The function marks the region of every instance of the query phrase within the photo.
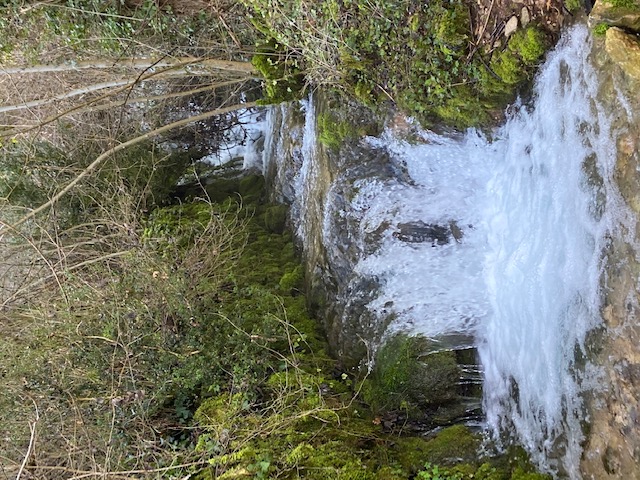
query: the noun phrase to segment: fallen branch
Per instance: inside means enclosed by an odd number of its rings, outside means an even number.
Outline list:
[[[66,64],[50,65],[39,65],[28,67],[10,67],[0,69],[0,73],[7,74],[23,74],[76,71],[86,69],[112,69],[120,67],[139,69],[148,69],[151,65],[155,68],[175,68],[181,66],[193,65],[197,64],[218,70],[239,72],[255,74],[256,70],[250,62],[188,57],[183,57],[173,60],[159,61],[151,59],[137,58],[125,58],[112,61],[89,60],[85,61]]]

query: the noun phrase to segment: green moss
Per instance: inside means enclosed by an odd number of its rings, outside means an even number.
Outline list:
[[[357,135],[357,131],[350,122],[336,119],[331,113],[323,113],[317,116],[317,120],[318,140],[324,145],[331,148],[338,148],[346,139],[355,137]]]
[[[288,207],[285,205],[268,206],[264,214],[264,222],[266,230],[271,233],[282,234],[285,230],[288,212]]]
[[[264,195],[265,185],[265,180],[263,176],[253,174],[244,176],[241,178],[237,186],[237,191],[241,196],[244,203],[254,203],[256,204],[261,202]]]
[[[527,472],[518,467],[512,472],[511,480],[551,480],[552,478],[551,476],[535,472]]]
[[[634,0],[603,0],[604,2],[617,8],[638,8],[638,3]]]
[[[603,23],[602,23],[593,27],[593,33],[598,36],[602,36],[606,35],[607,30],[611,27],[610,25]]]
[[[239,180],[219,177],[214,180],[209,181],[205,187],[205,191],[212,202],[217,203],[221,202],[230,197],[232,197],[238,192],[239,184]]]
[[[523,30],[517,31],[511,38],[506,49],[494,55],[491,60],[490,67],[495,74],[507,85],[516,86],[530,78],[533,67],[539,62],[547,47],[547,43],[545,35],[540,29],[534,26],[530,26]],[[499,85],[487,78],[485,84],[489,92],[499,89]]]
[[[508,49],[521,58],[525,65],[529,66],[534,65],[541,59],[547,48],[547,43],[544,32],[535,26],[530,26],[525,29],[516,31],[508,42]]]
[[[456,399],[456,384],[461,374],[453,352],[446,351],[427,354],[429,346],[427,340],[421,337],[409,337],[405,335],[397,335],[383,346],[376,358],[376,362],[373,371],[367,380],[363,391],[365,401],[371,405],[374,411],[405,410],[411,415],[419,416],[427,409],[435,409]]]
[[[487,123],[488,119],[488,113],[482,101],[474,91],[468,86],[462,85],[455,88],[455,94],[445,101],[442,105],[435,108],[436,114],[448,124],[458,128],[463,129],[471,125],[479,125]]]
[[[505,83],[509,85],[516,85],[524,79],[524,71],[522,67],[522,64],[517,56],[511,50],[504,50],[492,58],[490,65],[491,68],[500,79]]]
[[[474,435],[464,425],[456,425],[442,430],[433,438],[429,440],[416,437],[398,438],[397,443],[394,447],[393,454],[397,456],[399,463],[408,471],[416,472],[423,468],[425,461],[441,465],[451,465],[475,461],[478,457],[478,449],[480,445],[480,439]]]
[[[584,8],[584,4],[583,0],[565,0],[564,4],[567,9],[570,13],[575,13]]]
[[[469,37],[468,12],[465,6],[461,4],[453,2],[451,7],[440,10],[435,17],[434,22],[435,27],[434,38],[435,42],[445,54],[452,53],[456,50],[459,50],[466,46]]]
[[[303,269],[301,265],[298,265],[291,271],[284,274],[281,278],[279,282],[280,289],[285,292],[291,293],[295,290],[298,291],[302,289],[303,285],[304,276],[303,275]]]

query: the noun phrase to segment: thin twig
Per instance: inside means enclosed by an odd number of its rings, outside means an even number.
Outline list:
[[[35,420],[29,423],[30,432],[31,432],[29,444],[23,460],[15,480],[20,480],[21,477],[26,467],[32,453],[35,445],[36,433],[36,427],[39,420],[39,411],[36,402],[32,399],[30,400],[34,403],[35,413]]]

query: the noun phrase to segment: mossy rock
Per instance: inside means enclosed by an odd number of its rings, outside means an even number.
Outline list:
[[[371,376],[367,379],[363,391],[365,401],[377,412],[404,410],[415,418],[420,418],[425,410],[435,411],[441,406],[454,402],[457,398],[457,385],[461,373],[454,353],[450,351],[433,352],[429,354],[429,341],[423,337],[411,337],[401,334],[388,341],[382,348],[376,358],[376,362]]]
[[[519,30],[510,38],[508,45],[508,49],[519,57],[527,67],[538,63],[547,49],[548,45],[544,32],[537,27],[532,25],[524,29]]]
[[[441,465],[451,465],[463,463],[476,462],[478,458],[478,452],[481,442],[477,435],[473,434],[468,428],[462,425],[455,425],[442,430],[433,438],[428,440],[418,437],[400,437],[394,446],[392,453],[406,470],[415,472],[421,469],[426,462]]]
[[[517,31],[510,39],[506,49],[500,52],[493,57],[490,63],[491,69],[501,78],[503,82],[509,85],[517,85],[532,77],[533,69],[541,59],[548,47],[548,41],[543,31],[532,24],[525,29]]]
[[[284,274],[280,280],[279,285],[280,289],[285,292],[289,293],[293,293],[302,290],[303,286],[304,278],[303,269],[301,265],[297,265],[293,270],[288,272]]]
[[[261,201],[264,194],[265,186],[265,180],[263,176],[253,174],[251,175],[246,175],[240,179],[237,185],[237,191],[242,198],[244,203],[258,203]]]
[[[210,200],[215,203],[221,203],[226,199],[233,196],[238,192],[239,184],[239,180],[220,177],[212,179],[206,184],[205,190]]]
[[[264,224],[267,231],[276,234],[282,234],[285,230],[287,221],[288,209],[287,205],[274,205],[266,208],[264,215]]]

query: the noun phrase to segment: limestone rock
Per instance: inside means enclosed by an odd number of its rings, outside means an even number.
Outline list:
[[[514,33],[517,30],[518,26],[518,17],[514,15],[507,22],[505,26],[504,33],[505,36],[508,37]]]
[[[603,23],[640,32],[640,0],[633,0],[636,6],[624,7],[615,6],[611,3],[605,0],[596,0],[595,4],[589,15],[589,20],[592,25]]]
[[[640,37],[636,35],[630,34],[617,27],[607,29],[605,45],[606,51],[610,58],[621,67],[628,76],[640,81]]]
[[[530,22],[531,18],[529,10],[526,6],[524,6],[521,11],[520,18],[520,23],[524,29]]]

